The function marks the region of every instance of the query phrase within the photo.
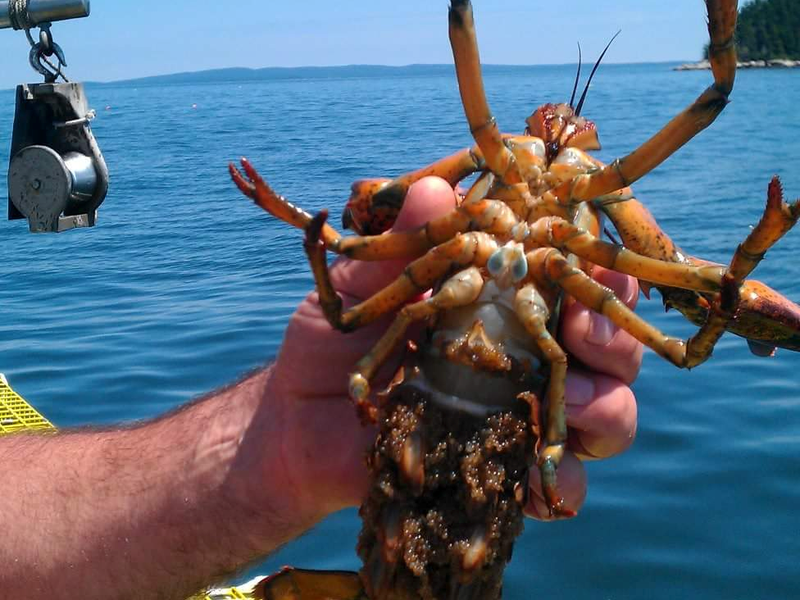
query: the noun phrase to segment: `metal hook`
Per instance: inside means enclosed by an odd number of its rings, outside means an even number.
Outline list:
[[[40,42],[33,45],[29,54],[29,61],[32,68],[44,76],[46,83],[54,83],[59,76],[63,77],[61,70],[62,67],[67,66],[64,53],[60,46],[50,39],[50,48],[55,55],[58,61],[58,67],[55,67],[45,56],[46,50],[43,44]]]

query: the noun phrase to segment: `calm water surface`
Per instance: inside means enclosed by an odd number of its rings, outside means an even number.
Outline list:
[[[154,416],[237,377],[275,356],[290,312],[312,285],[297,233],[254,209],[232,186],[225,171],[228,160],[247,154],[281,192],[307,209],[341,208],[352,180],[364,176],[393,175],[419,166],[471,143],[452,77],[439,73],[430,76],[299,80],[246,84],[157,87],[101,86],[88,89],[92,104],[100,110],[94,128],[113,174],[110,194],[100,211],[98,227],[54,236],[28,234],[24,223],[1,221],[0,368],[19,391],[61,427],[135,420]],[[635,388],[640,405],[640,426],[635,446],[621,457],[588,466],[591,492],[578,519],[554,524],[529,523],[507,574],[506,598],[797,598],[800,591],[800,357],[782,351],[773,360],[753,358],[741,339],[725,336],[711,362],[693,372],[680,372],[649,352]],[[661,224],[688,252],[724,262],[760,215],[769,178],[777,172],[791,197],[800,196],[800,121],[796,112],[800,78],[798,71],[740,71],[731,105],[712,127],[635,187]],[[630,151],[693,99],[711,81],[709,73],[674,73],[664,65],[603,66],[584,112],[599,125],[605,161]],[[491,102],[503,130],[518,131],[532,108],[545,101],[564,101],[571,87],[573,67],[494,69],[485,79]],[[257,568],[266,573],[284,564],[357,569],[354,545],[359,524],[354,511],[338,514]],[[800,231],[794,231],[774,249],[756,274],[789,296],[800,300]],[[640,304],[639,313],[668,332],[686,337],[693,329],[676,314],[665,315],[657,298]],[[14,93],[0,91],[0,164],[7,164]]]

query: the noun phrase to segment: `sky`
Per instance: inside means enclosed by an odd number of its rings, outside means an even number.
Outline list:
[[[90,18],[58,22],[53,25],[54,40],[66,51],[68,77],[78,80],[109,81],[153,75],[227,67],[247,67],[367,64],[403,65],[415,63],[452,63],[447,34],[447,0],[328,0],[92,0]],[[559,64],[576,62],[576,42],[580,42],[585,56],[592,60],[619,28],[623,31],[605,59],[610,63],[698,60],[707,37],[703,0],[569,0],[474,0],[474,12],[483,62],[494,64]],[[0,89],[8,89],[22,82],[38,82],[40,77],[27,64],[28,44],[23,32],[5,29],[0,30]]]

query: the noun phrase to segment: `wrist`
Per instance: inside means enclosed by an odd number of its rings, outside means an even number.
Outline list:
[[[351,402],[346,396],[310,397],[297,389],[294,376],[283,377],[280,360],[265,373],[263,403],[252,425],[262,443],[263,477],[257,482],[261,489],[252,495],[269,507],[282,525],[293,529],[293,535],[298,535],[332,513],[347,507],[359,505],[367,489],[367,472],[364,459],[366,450],[374,438],[373,430],[361,426]]]
[[[298,536],[325,516],[326,512],[319,507],[314,482],[299,464],[296,455],[299,451],[296,442],[303,425],[294,408],[298,402],[281,382],[275,367],[271,365],[247,378],[232,388],[220,392],[214,402],[217,412],[197,451],[197,457],[210,458],[210,462],[217,465],[220,478],[216,483],[221,490],[220,502],[227,505],[232,523],[243,543],[256,554],[264,554]]]
[[[214,505],[212,512],[218,513],[238,541],[241,550],[255,556],[265,554],[300,533],[289,506],[278,491],[285,488],[285,472],[280,455],[280,432],[281,420],[280,407],[267,384],[271,377],[271,366],[245,378],[231,387],[216,392],[209,402],[199,402],[195,408],[198,414],[191,417],[202,419],[206,425],[193,453],[192,467],[195,479],[203,482]]]

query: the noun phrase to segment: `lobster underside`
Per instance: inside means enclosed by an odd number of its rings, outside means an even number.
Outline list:
[[[241,161],[247,177],[231,165],[231,175],[240,190],[268,212],[306,232],[305,247],[316,283],[320,308],[331,325],[345,333],[397,310],[394,322],[370,352],[352,368],[349,392],[362,420],[379,424],[379,435],[367,458],[373,486],[360,511],[363,523],[357,550],[365,565],[359,574],[286,569],[259,584],[258,597],[274,599],[469,600],[500,598],[503,572],[522,527],[530,467],[540,470],[543,496],[552,515],[572,516],[558,491],[556,471],[566,450],[565,381],[568,358],[552,331],[562,294],[568,294],[625,331],[680,368],[692,368],[705,361],[726,329],[753,340],[755,350],[765,353],[777,345],[800,350],[800,308],[762,284],[745,279],[765,254],[800,218],[800,202],[786,205],[777,179],[770,184],[766,210],[726,267],[684,256],[631,195],[627,185],[648,173],[713,121],[724,108],[734,83],[736,58],[733,40],[737,11],[736,0],[707,0],[713,83],[698,99],[634,152],[605,166],[585,153],[599,148],[594,124],[580,115],[586,92],[577,104],[546,104],[532,113],[524,136],[501,135],[484,95],[470,1],[451,1],[450,35],[462,101],[476,146],[398,178],[356,182],[342,222],[363,235],[343,237],[326,223],[326,211],[313,217],[276,194],[246,160]],[[688,341],[670,337],[652,327],[586,273],[594,263],[632,276],[660,290],[668,306],[675,306],[701,327]],[[454,185],[475,171],[480,175],[455,210],[414,231],[381,233],[391,225],[411,184],[427,175],[438,175]],[[326,256],[328,250],[359,260],[413,259],[400,277],[379,292],[347,310],[331,283]],[[428,340],[411,352],[389,388],[372,404],[368,382],[399,346],[412,321],[428,322]],[[610,216],[625,245],[600,241],[598,208]],[[415,303],[411,300],[429,289],[434,294]]]

